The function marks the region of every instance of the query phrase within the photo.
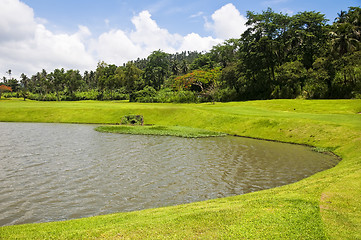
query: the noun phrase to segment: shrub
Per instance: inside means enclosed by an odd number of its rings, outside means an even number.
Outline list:
[[[122,117],[121,122],[122,125],[130,125],[128,124],[135,125],[143,125],[144,123],[144,119],[142,115],[126,115]]]
[[[309,99],[321,99],[326,97],[328,92],[328,87],[326,82],[316,78],[310,78],[305,81],[305,85],[303,89],[303,97]]]
[[[98,98],[99,92],[96,90],[89,90],[91,91],[81,92],[76,92],[75,95],[77,99],[82,100],[97,100]]]
[[[236,92],[235,88],[224,88],[226,89],[221,89],[216,92],[215,96],[215,100],[220,102],[224,102],[235,101],[239,100],[238,97],[237,90]]]
[[[144,89],[137,92],[134,92],[130,94],[130,102],[154,102],[155,99],[154,99],[157,93],[155,89],[153,87],[147,86]]]
[[[172,101],[172,98],[174,98],[175,92],[171,91],[173,90],[169,88],[166,88],[159,90],[153,100],[154,100],[154,102],[164,103],[168,103]]]
[[[173,99],[172,98],[172,102],[179,103],[198,103],[200,101],[200,97],[198,97],[198,95],[191,91],[177,91]]]

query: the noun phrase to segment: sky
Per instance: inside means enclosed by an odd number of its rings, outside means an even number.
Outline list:
[[[138,0],[0,0],[0,77],[4,76],[9,77],[6,72],[11,69],[12,77],[19,78],[20,74],[24,73],[30,77],[43,69],[51,73],[55,68],[78,69],[82,73],[86,70],[95,70],[99,61],[119,65],[138,58],[145,58],[155,50],[160,50],[170,53],[185,51],[209,51],[212,47],[230,38],[238,38],[246,29],[246,20],[247,11],[260,13],[270,7],[275,11],[290,15],[305,11],[314,11],[323,13],[332,22],[341,10],[347,10],[351,6],[361,6],[361,0],[230,0],[226,1],[222,0],[215,1],[209,0],[158,0],[154,1]]]

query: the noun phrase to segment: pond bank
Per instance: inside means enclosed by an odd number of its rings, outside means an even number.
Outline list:
[[[361,100],[278,100],[207,104],[153,104],[105,102],[90,101],[86,102],[73,102],[49,103],[13,100],[0,103],[0,121],[65,122],[94,123],[117,123],[122,115],[142,113],[149,124],[168,126],[177,125],[210,130],[235,135],[309,145],[320,148],[330,149],[343,159],[336,167],[316,174],[299,182],[286,186],[238,196],[164,208],[144,210],[139,212],[122,213],[61,222],[13,226],[0,228],[0,238],[5,239],[24,238],[33,239],[57,237],[61,239],[96,238],[151,238],[155,239],[200,237],[210,239],[230,238],[263,239],[267,238],[286,239],[360,239],[361,217],[361,153],[361,114]]]

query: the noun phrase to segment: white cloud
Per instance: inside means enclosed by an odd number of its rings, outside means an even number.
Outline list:
[[[191,34],[186,35],[183,39],[182,43],[179,49],[179,51],[207,51],[211,49],[214,46],[221,43],[223,41],[219,39],[215,39],[211,37],[202,37],[199,35],[195,33],[191,33]]]
[[[91,49],[95,52],[97,57],[99,61],[101,60],[110,63],[120,64],[139,57],[147,57],[142,55],[144,54],[141,47],[130,40],[126,33],[121,30],[111,30],[110,32],[104,33],[96,40],[91,44]]]
[[[178,34],[172,34],[168,32],[168,30],[160,28],[155,21],[151,18],[151,14],[147,11],[143,11],[137,16],[133,17],[132,22],[135,27],[135,31],[131,31],[130,37],[133,42],[140,45],[146,51],[155,51],[153,50],[161,49],[167,52],[174,52],[177,46],[183,37]]]
[[[145,58],[153,51],[160,49],[167,52],[175,52],[177,45],[183,38],[177,34],[171,34],[165,29],[160,28],[157,24],[151,17],[150,13],[147,11],[143,11],[135,16],[131,20],[134,25],[135,29],[128,33],[119,29],[113,29],[100,35],[97,39],[94,39],[90,45],[92,50],[95,54],[96,58],[103,61],[120,65],[125,62],[139,58]]]
[[[84,26],[79,26],[79,30],[73,34],[55,34],[48,30],[43,23],[47,20],[41,19],[36,19],[32,9],[18,0],[2,0],[0,3],[0,12],[2,19],[0,22],[0,75],[10,68],[14,74],[14,78],[18,76],[22,73],[33,74],[44,69],[50,71],[62,67],[83,70],[96,66],[96,63],[91,55],[87,50],[85,42],[91,34],[88,28]]]
[[[0,0],[0,14],[1,18],[0,23],[0,42],[9,41],[16,41],[21,40],[25,38],[31,38],[33,35],[36,28],[36,23],[34,19],[34,14],[32,9],[23,3],[16,0]]]
[[[224,40],[231,38],[239,38],[240,36],[247,28],[245,24],[247,22],[247,18],[241,15],[240,13],[233,4],[230,3],[215,11],[212,17],[213,23],[206,21],[205,27],[215,33],[216,37],[220,38]]]
[[[14,77],[18,77],[22,72],[30,76],[43,69],[50,72],[57,68],[88,70],[94,70],[98,61],[120,65],[134,59],[147,57],[151,52],[159,49],[169,53],[184,51],[208,51],[215,45],[221,43],[220,38],[203,37],[193,32],[185,36],[175,33],[171,33],[166,29],[160,27],[152,17],[149,11],[142,11],[131,19],[134,26],[133,30],[112,29],[94,37],[88,27],[80,25],[75,33],[54,33],[46,27],[47,20],[34,17],[34,10],[19,0],[0,0],[0,13],[2,17],[0,24],[0,78],[10,68]],[[226,39],[236,32],[238,36],[243,28],[239,29],[242,24],[243,18],[231,3],[214,12],[212,16],[214,23],[208,26],[213,29],[217,36]],[[106,25],[110,22],[105,20]]]
[[[89,52],[88,52],[84,43],[85,39],[90,36],[90,32],[85,26],[79,26],[79,31],[72,35],[66,34],[55,34],[46,29],[44,25],[38,24],[35,34],[35,38],[29,42],[29,48],[26,52],[31,53],[29,57],[35,59],[39,66],[46,66],[49,71],[59,67],[70,68],[76,68],[80,70],[84,70],[91,66],[95,65],[93,58]]]
[[[90,37],[92,34],[88,28],[88,27],[81,25],[78,26],[78,32],[74,35],[77,36],[79,39],[84,40]]]
[[[201,37],[200,35],[193,33],[183,36],[176,34],[172,34],[166,29],[159,27],[157,23],[151,18],[151,14],[147,11],[142,11],[131,19],[135,29],[129,33],[127,33],[121,30],[112,30],[106,33],[103,33],[97,40],[93,41],[91,49],[97,53],[99,59],[103,60],[106,62],[114,63],[119,65],[127,61],[146,57],[154,51],[160,49],[165,52],[172,53],[183,51],[206,51],[211,49],[215,45],[221,42],[219,39],[215,39],[211,37]]]
[[[205,14],[201,11],[197,13],[190,16],[189,18],[196,18],[204,15]]]

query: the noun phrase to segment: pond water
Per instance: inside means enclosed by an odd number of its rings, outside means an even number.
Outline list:
[[[28,223],[64,220],[90,216],[180,204],[242,194],[292,183],[337,164],[337,158],[314,152],[302,146],[235,137],[228,137],[193,139],[158,136],[142,136],[101,133],[94,131],[94,125],[26,123],[0,123],[0,226]]]

